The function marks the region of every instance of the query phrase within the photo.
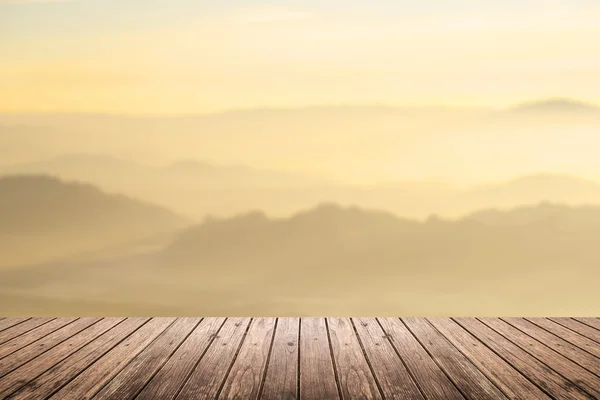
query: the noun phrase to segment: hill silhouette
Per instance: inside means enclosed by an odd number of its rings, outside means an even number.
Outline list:
[[[600,145],[596,132],[600,123],[600,113],[573,111],[596,108],[574,101],[543,101],[517,106],[517,110],[461,109],[434,107],[412,107],[336,106],[293,109],[238,110],[215,114],[180,116],[143,116],[76,114],[0,114],[0,159],[9,166],[31,163],[71,154],[99,153],[159,166],[187,159],[215,161],[222,165],[248,165],[274,171],[295,170],[356,184],[372,184],[382,181],[405,180],[419,180],[442,176],[451,181],[488,182],[503,177],[517,176],[538,171],[559,171],[582,175],[598,169],[598,157],[591,151]],[[134,197],[151,198],[136,193]],[[56,174],[51,170],[37,172]],[[105,187],[104,182],[91,182]],[[261,204],[255,204],[262,209],[267,209]],[[122,193],[124,188],[114,188]]]
[[[507,210],[484,210],[453,220],[433,216],[423,221],[400,218],[388,213],[326,203],[285,218],[270,218],[264,212],[256,211],[225,219],[209,218],[176,234],[166,246],[138,254],[120,254],[104,259],[60,261],[0,273],[0,298],[7,304],[27,304],[28,310],[39,304],[55,304],[59,313],[88,303],[99,316],[105,310],[121,309],[124,315],[141,310],[165,310],[174,315],[321,315],[326,314],[431,315],[592,314],[599,300],[597,288],[599,256],[596,243],[600,233],[600,206],[575,207],[546,203]]]
[[[600,232],[600,207],[571,207],[550,203],[517,208],[508,211],[486,210],[454,220],[446,220],[433,216],[423,222],[399,218],[391,214],[325,204],[286,219],[269,220],[263,213],[255,212],[224,220],[211,220],[183,232],[161,255],[167,265],[190,267],[216,266],[229,273],[240,273],[250,270],[257,274],[317,273],[341,279],[371,274],[401,276],[425,271],[454,278],[487,277],[505,273],[510,274],[521,269],[533,269],[546,262],[549,273],[559,257],[569,259],[575,267],[581,262],[600,259],[591,243]]]
[[[29,175],[0,177],[0,229],[2,253],[2,266],[14,262],[32,261],[31,257],[42,260],[49,255],[54,257],[146,237],[183,228],[190,221],[163,208],[119,195],[110,195],[89,184],[66,182],[49,176]]]
[[[552,99],[534,101],[523,103],[509,109],[511,112],[539,114],[548,113],[595,113],[600,114],[600,108],[593,104],[573,99],[563,98],[550,98]]]
[[[493,207],[507,208],[546,201],[576,205],[600,203],[600,185],[593,181],[582,179],[572,175],[547,173],[518,176],[510,180],[458,188],[447,182],[410,181],[360,185],[339,183],[308,175],[279,171],[264,170],[241,165],[236,166],[218,165],[193,159],[183,160],[161,167],[151,166],[101,154],[71,154],[44,161],[11,166],[0,170],[6,173],[47,174],[67,180],[87,182],[107,191],[121,193],[129,197],[143,199],[196,219],[209,215],[228,217],[255,209],[260,209],[275,217],[289,217],[300,209],[305,209],[322,202],[333,202],[346,206],[357,205],[364,208],[385,210],[404,217],[422,219],[433,213],[448,217],[456,217],[475,210]]]

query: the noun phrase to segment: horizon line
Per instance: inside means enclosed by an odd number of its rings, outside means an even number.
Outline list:
[[[494,107],[467,105],[452,105],[437,103],[414,105],[373,102],[369,103],[353,103],[309,104],[294,106],[281,106],[269,105],[246,107],[237,107],[221,108],[210,111],[186,112],[182,113],[156,112],[134,112],[96,111],[36,110],[0,110],[0,115],[37,115],[77,115],[143,117],[172,118],[207,116],[215,116],[232,113],[281,111],[299,111],[315,109],[341,109],[360,108],[406,110],[466,110],[496,112],[509,111],[529,106],[553,103],[563,103],[583,107],[600,109],[600,103],[577,99],[572,97],[553,96],[530,100],[515,102],[502,107]]]

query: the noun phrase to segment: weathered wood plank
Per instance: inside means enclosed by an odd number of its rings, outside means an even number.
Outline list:
[[[220,330],[226,320],[225,318],[205,318],[169,359],[136,398],[136,400],[172,400],[177,395],[196,366],[202,359],[206,351],[216,337]]]
[[[572,330],[600,344],[600,331],[597,330],[587,325],[575,320],[571,318],[550,318],[551,320]]]
[[[32,319],[30,318],[6,318],[2,320],[0,320],[0,332],[26,321]]]
[[[578,347],[597,357],[600,357],[600,345],[596,342],[557,323],[546,318],[526,318],[531,322],[549,332],[556,335]]]
[[[330,348],[326,324],[324,318],[302,318],[300,332],[300,400],[339,399],[339,395]]]
[[[48,318],[44,317],[42,318],[32,318],[19,324],[6,329],[0,332],[0,346],[9,341],[32,330],[56,318]]]
[[[76,318],[59,318],[53,320],[15,338],[4,343],[0,347],[0,360],[5,357],[17,351],[59,329],[78,319]]]
[[[578,321],[594,328],[600,331],[600,319],[596,318],[592,318],[576,317],[577,318],[573,318]]]
[[[118,373],[168,327],[175,321],[175,318],[153,318],[146,323],[104,354],[75,378],[63,387],[50,398],[60,400],[71,400],[88,399],[92,397],[108,382]]]
[[[400,358],[397,354],[380,326],[375,318],[353,318],[352,320],[360,341],[383,393],[386,400],[423,400],[424,398],[418,387]]]
[[[213,399],[217,397],[220,390],[234,361],[248,327],[251,321],[249,318],[232,318],[227,320],[201,360],[176,398],[179,399]]]
[[[89,327],[86,328],[84,324],[85,320],[80,320],[82,326],[77,327],[81,329],[73,336],[67,339],[54,337],[50,339],[50,336],[57,336],[64,332],[64,328],[47,337],[48,340],[41,343],[36,343],[25,348],[17,352],[2,360],[2,370],[10,361],[10,372],[0,379],[0,398],[3,396],[13,392],[30,381],[34,379],[90,342],[123,321],[123,318],[106,318],[98,322],[93,320],[87,321]],[[40,355],[21,365],[18,363],[38,352],[42,352]],[[20,365],[17,369],[11,368],[16,365]],[[49,344],[55,345],[49,349]],[[77,324],[77,320],[73,325]],[[65,328],[72,327],[70,325]]]
[[[65,359],[34,379],[28,382],[11,395],[10,399],[17,400],[21,399],[38,400],[46,399],[83,371],[91,364],[139,328],[149,320],[148,318],[129,318],[124,321],[87,344]]]
[[[464,396],[470,399],[506,399],[506,396],[468,359],[461,353],[442,335],[430,324],[426,320],[418,318],[402,318],[402,320],[421,344],[447,374]]]
[[[139,354],[104,387],[93,398],[96,400],[110,400],[133,399],[144,387],[161,367],[162,367],[181,344],[201,321],[199,318],[180,318],[143,351]]]
[[[464,399],[464,397],[445,374],[438,366],[404,324],[397,318],[377,318],[380,324],[398,354],[404,362],[427,399],[439,400],[460,399]]]
[[[518,400],[546,400],[551,398],[507,362],[506,362],[476,338],[469,333],[463,328],[449,318],[428,318],[429,322],[440,332],[494,383],[499,388],[511,399]]]
[[[554,370],[593,396],[600,398],[600,377],[596,376],[562,355],[536,340],[524,334],[514,327],[507,323],[499,319],[491,318],[482,318],[481,321],[514,343],[522,348]]]
[[[0,363],[0,378],[5,375],[42,354],[50,350],[55,346],[67,340],[71,337],[89,327],[100,320],[100,318],[82,318],[68,325],[25,347],[3,358]]]
[[[229,373],[219,396],[219,399],[257,399],[260,393],[261,386],[269,357],[271,346],[276,325],[276,318],[255,318],[252,322],[232,367]]]
[[[279,318],[277,322],[277,326],[274,337],[270,360],[265,378],[261,400],[298,400],[298,383],[299,346],[300,318]]]
[[[548,332],[534,324],[522,318],[503,318],[504,321],[540,342],[591,372],[597,375],[600,374],[600,359],[588,353],[568,342]]]
[[[375,379],[367,361],[364,355],[350,319],[346,318],[327,318],[328,328],[329,332],[334,363],[337,373],[339,384],[343,398],[370,399],[380,399],[382,398]]]
[[[491,328],[480,321],[472,318],[452,318],[459,324],[474,336],[484,343],[498,355],[510,364],[552,397],[556,399],[587,399],[589,400],[590,396],[577,386],[544,364],[527,352]]]

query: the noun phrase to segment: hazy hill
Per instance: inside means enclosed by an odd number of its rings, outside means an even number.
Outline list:
[[[0,177],[0,242],[1,252],[0,265],[44,260],[50,257],[57,257],[150,236],[179,229],[189,224],[188,220],[160,207],[118,195],[109,195],[88,184],[68,183],[52,177],[30,175],[32,176],[10,176]]]
[[[600,108],[592,104],[572,99],[564,98],[554,98],[540,101],[535,101],[523,103],[509,109],[512,113],[531,114],[535,115],[544,114],[595,114],[600,115]]]
[[[2,273],[0,281],[0,299],[17,309],[23,303],[31,311],[41,304],[63,313],[81,309],[83,304],[97,316],[109,310],[125,314],[151,310],[177,315],[364,315],[368,314],[387,315],[556,315],[595,314],[600,300],[597,289],[599,256],[596,239],[600,236],[600,207],[569,207],[552,203],[506,210],[484,210],[456,220],[448,220],[432,217],[423,222],[399,218],[391,214],[329,204],[323,204],[286,218],[274,219],[257,211],[225,219],[209,219],[176,235],[166,247],[141,254],[118,254],[110,259],[63,261]]]
[[[570,101],[553,100],[518,106],[516,110],[459,109],[434,107],[412,108],[373,106],[347,106],[309,107],[298,109],[235,110],[214,114],[182,116],[142,116],[75,114],[0,114],[0,158],[7,164],[28,163],[69,154],[99,153],[157,166],[166,165],[185,159],[207,160],[222,165],[249,165],[262,169],[277,171],[294,170],[357,184],[373,184],[383,181],[421,180],[437,177],[460,182],[484,182],[541,171],[559,171],[582,176],[600,168],[600,161],[593,150],[600,146],[597,130],[600,125],[600,113],[572,112],[586,107]]]
[[[450,207],[455,208],[450,214],[454,216],[467,214],[473,211],[492,207],[509,208],[525,205],[534,205],[542,202],[563,203],[574,205],[600,204],[600,184],[592,181],[565,174],[542,173],[518,177],[507,181],[474,186],[455,194],[452,198]]]
[[[545,201],[576,205],[600,203],[600,184],[569,175],[548,173],[521,176],[508,181],[473,186],[459,189],[446,181],[412,181],[366,185],[341,184],[309,175],[258,169],[246,166],[222,166],[195,160],[184,160],[161,167],[156,167],[99,154],[72,154],[40,162],[17,165],[0,169],[6,173],[49,174],[68,180],[88,182],[106,190],[153,202],[182,214],[199,219],[207,215],[226,217],[256,209],[264,210],[270,215],[280,217],[292,216],[298,209],[305,209],[322,202],[333,202],[343,205],[385,210],[403,217],[421,219],[433,214],[449,217],[457,217],[475,210],[493,207],[514,207],[526,204],[535,204]]]
[[[209,266],[217,267],[224,276],[250,271],[254,274],[275,274],[282,277],[288,274],[299,274],[295,280],[277,284],[290,285],[289,290],[301,289],[304,275],[317,274],[351,284],[358,284],[357,275],[367,279],[386,276],[412,276],[427,273],[454,279],[487,279],[504,274],[507,278],[524,269],[533,271],[542,266],[550,275],[558,263],[568,259],[574,269],[593,260],[600,262],[600,257],[591,243],[600,233],[600,207],[569,207],[560,205],[542,204],[505,211],[490,210],[477,213],[455,220],[446,220],[434,217],[422,222],[398,218],[391,214],[325,204],[287,219],[269,219],[264,214],[256,212],[224,220],[210,220],[183,233],[160,255],[168,266],[189,268]]]

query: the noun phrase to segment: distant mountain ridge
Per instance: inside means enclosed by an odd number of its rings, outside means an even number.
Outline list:
[[[391,268],[424,268],[428,265],[446,265],[450,268],[472,268],[478,263],[509,266],[511,262],[538,263],[544,261],[553,262],[562,257],[571,257],[574,263],[592,258],[600,260],[594,246],[590,246],[591,241],[600,234],[600,206],[574,207],[549,203],[506,210],[483,210],[455,220],[448,220],[433,217],[424,222],[400,218],[391,214],[352,207],[343,207],[333,204],[323,204],[285,219],[270,219],[260,212],[254,212],[223,220],[210,220],[186,230],[168,247],[161,254],[167,265],[177,266],[212,265],[235,269],[250,265],[263,267],[270,271],[279,269],[304,271],[311,266],[326,269],[327,265],[344,266],[349,271],[369,271],[371,264],[387,271]],[[482,272],[489,267],[480,266]]]
[[[81,251],[92,250],[133,240],[178,230],[190,224],[189,220],[161,207],[119,195],[110,195],[89,184],[65,182],[54,177],[39,175],[0,176],[0,266],[11,262],[24,261],[63,256]],[[24,254],[26,259],[20,260]]]
[[[67,180],[93,184],[106,191],[152,202],[184,215],[199,219],[207,215],[226,217],[258,208],[276,216],[288,216],[319,203],[328,202],[385,210],[404,217],[425,218],[432,213],[454,218],[475,210],[493,207],[511,207],[548,201],[575,205],[600,203],[600,184],[568,174],[542,173],[520,176],[506,181],[477,185],[459,189],[448,183],[438,182],[401,181],[377,185],[356,185],[344,184],[308,175],[258,169],[242,165],[222,166],[195,159],[182,160],[165,166],[150,166],[109,156],[74,154],[36,163],[24,164],[0,169],[0,174],[47,174]]]
[[[600,108],[594,104],[567,98],[550,98],[552,99],[534,101],[522,103],[516,106],[509,108],[509,111],[521,113],[531,113],[535,114],[540,113],[600,113]]]

